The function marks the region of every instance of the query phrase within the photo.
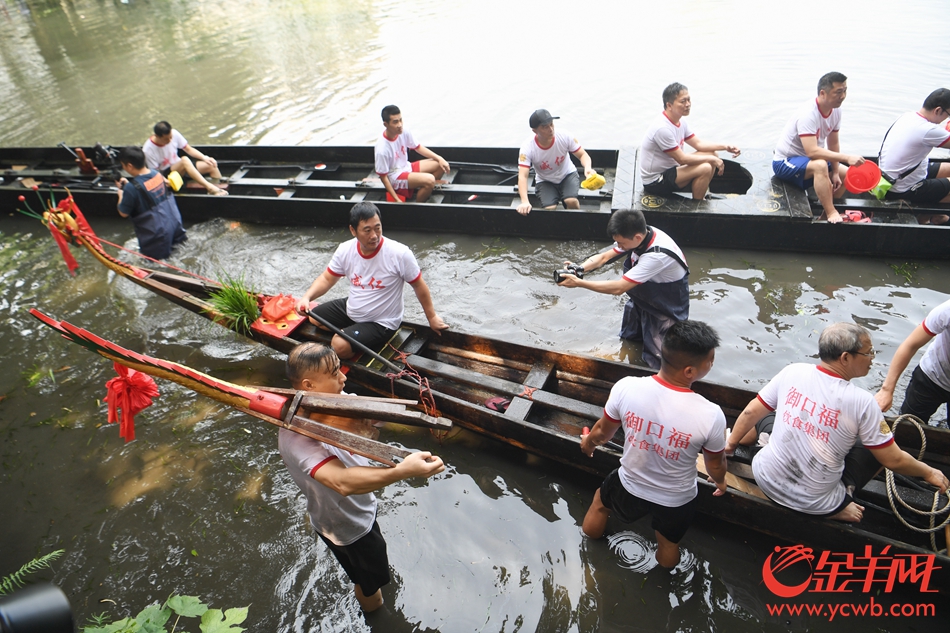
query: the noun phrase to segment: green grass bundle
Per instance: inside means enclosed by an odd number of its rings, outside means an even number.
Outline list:
[[[251,325],[259,318],[260,312],[257,302],[257,292],[247,286],[243,274],[239,277],[224,276],[221,289],[210,294],[209,300],[215,314],[226,320],[231,328],[242,334],[249,334]]]

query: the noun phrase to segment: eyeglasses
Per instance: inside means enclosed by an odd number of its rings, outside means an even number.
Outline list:
[[[872,358],[872,359],[876,357],[876,350],[873,349],[875,348],[871,348],[868,353],[857,351],[853,352],[853,354],[865,356]]]

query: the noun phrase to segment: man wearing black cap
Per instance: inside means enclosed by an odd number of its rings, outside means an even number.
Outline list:
[[[560,117],[553,117],[547,109],[538,109],[529,117],[529,125],[535,134],[521,147],[519,158],[519,168],[518,187],[521,203],[516,210],[524,216],[531,212],[532,206],[528,199],[528,171],[533,167],[535,171],[535,188],[543,209],[554,210],[560,201],[568,209],[580,209],[577,197],[580,181],[577,171],[568,154],[574,154],[583,166],[586,178],[594,174],[590,157],[575,138],[566,132],[555,132],[553,120]]]

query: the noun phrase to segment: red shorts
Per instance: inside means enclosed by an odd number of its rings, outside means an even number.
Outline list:
[[[408,184],[409,171],[402,173],[391,183],[399,196],[404,201],[413,197],[415,190],[409,189]],[[420,161],[411,162],[411,172],[420,172]],[[386,199],[389,202],[395,202],[387,190]]]

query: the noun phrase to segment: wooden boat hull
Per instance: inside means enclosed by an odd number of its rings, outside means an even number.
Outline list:
[[[879,202],[867,196],[839,201],[840,208],[857,208],[874,213],[874,223],[845,226],[814,222],[815,208],[804,192],[772,178],[768,152],[747,150],[733,165],[736,178],[715,181],[711,190],[721,197],[698,202],[679,195],[664,197],[644,195],[637,171],[637,148],[623,147],[618,150],[589,150],[595,167],[603,171],[608,183],[597,192],[580,191],[580,210],[535,210],[525,217],[517,214],[517,150],[498,148],[434,148],[455,166],[445,185],[425,204],[387,202],[383,187],[373,176],[373,147],[302,147],[211,146],[199,148],[218,160],[225,176],[230,177],[229,196],[210,197],[201,189],[186,188],[175,196],[185,222],[198,222],[222,217],[242,221],[292,226],[345,227],[351,206],[363,199],[380,205],[387,230],[457,233],[564,240],[607,240],[606,227],[611,211],[632,206],[643,210],[649,223],[673,235],[681,246],[752,249],[884,257],[950,259],[947,243],[950,227],[919,226],[913,213],[948,212],[946,204],[918,210]],[[24,184],[40,183],[41,191],[60,190],[67,185],[88,217],[111,216],[115,213],[115,195],[105,161],[96,161],[101,170],[99,177],[80,174],[71,154],[60,148],[0,148],[0,209],[11,214],[20,204],[16,197],[29,193]],[[87,156],[95,156],[95,148],[84,148]]]
[[[383,354],[399,365],[414,368],[429,380],[440,414],[451,419],[456,425],[588,473],[603,476],[618,466],[620,452],[608,446],[597,450],[591,459],[579,452],[580,430],[599,418],[612,385],[622,377],[651,375],[651,370],[604,359],[537,348],[447,330],[437,337],[426,326],[405,323]],[[846,552],[871,544],[877,551],[891,545],[891,553],[928,554],[926,538],[904,528],[884,513],[867,511],[864,522],[857,527],[797,514],[766,500],[734,490],[724,497],[712,497],[712,486],[699,476],[699,512],[795,543]],[[217,285],[187,277],[143,269],[115,260],[88,244],[93,255],[104,265],[135,283],[203,317],[222,323],[206,300]],[[419,399],[419,385],[405,378],[395,378],[377,361],[347,361],[349,381],[373,392],[408,399]],[[327,341],[327,334],[301,319],[294,328],[278,331],[256,328],[249,336],[284,353],[306,340]],[[754,396],[754,392],[701,381],[693,388],[722,407],[730,423]],[[950,431],[927,427],[927,461],[946,470],[950,464]],[[899,443],[912,451],[920,442],[915,429],[903,424],[896,432]],[[501,396],[512,401],[504,413],[486,407],[487,399]],[[941,565],[950,565],[950,558],[940,554]],[[936,537],[943,548],[943,535]]]

